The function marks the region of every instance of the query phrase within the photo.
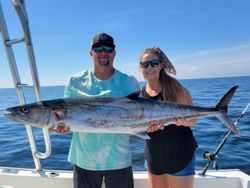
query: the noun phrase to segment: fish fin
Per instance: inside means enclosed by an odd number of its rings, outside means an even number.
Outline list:
[[[224,95],[216,106],[216,108],[223,110],[225,110],[227,113],[228,107],[228,105],[231,100],[232,97],[238,87],[238,85],[237,85],[233,87]]]
[[[138,99],[141,92],[142,91],[138,91],[134,92],[128,95],[127,98],[132,99]]]
[[[238,129],[237,129],[235,125],[232,121],[230,117],[225,113],[221,112],[223,113],[218,114],[220,115],[215,116],[227,127],[235,134],[239,135],[240,133]]]
[[[141,138],[146,139],[151,139],[145,131],[144,132],[140,132],[133,135],[135,135]]]
[[[228,105],[231,100],[232,97],[238,87],[238,85],[237,85],[233,87],[224,95],[216,106],[216,107],[220,112],[220,114],[216,117],[226,126],[235,134],[239,134],[239,129],[238,131],[236,127],[230,118],[227,114],[228,109]]]

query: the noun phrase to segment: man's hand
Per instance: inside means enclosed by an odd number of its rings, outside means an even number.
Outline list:
[[[148,133],[153,132],[160,130],[163,130],[164,129],[164,125],[161,123],[154,121],[150,122],[149,122],[147,131]]]
[[[48,129],[49,132],[55,132],[59,134],[65,134],[69,133],[70,129],[71,128],[63,123],[59,123],[57,127],[55,129],[53,126]]]

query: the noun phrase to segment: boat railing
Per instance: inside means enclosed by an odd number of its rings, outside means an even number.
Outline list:
[[[36,100],[39,101],[41,100],[40,84],[37,69],[35,57],[30,33],[28,18],[26,11],[25,4],[25,0],[12,0],[12,4],[15,10],[20,21],[24,36],[16,39],[10,39],[3,11],[0,0],[0,31],[2,36],[4,49],[8,60],[9,66],[13,80],[17,95],[20,105],[26,104],[23,88],[30,87],[34,89],[35,93]],[[24,42],[26,47],[30,69],[33,85],[30,85],[22,83],[20,77],[12,45]],[[45,152],[43,153],[37,150],[34,136],[32,128],[28,125],[25,125],[27,134],[29,141],[34,162],[37,171],[41,171],[42,167],[39,159],[44,159],[50,156],[51,152],[51,144],[49,134],[47,129],[43,129],[43,133],[45,145]]]

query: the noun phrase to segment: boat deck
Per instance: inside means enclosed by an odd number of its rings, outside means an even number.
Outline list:
[[[73,188],[72,179],[72,171],[59,171],[51,170],[38,172],[32,169],[24,169],[16,168],[0,167],[0,188],[34,188],[34,186],[37,188],[60,188]],[[200,176],[197,170],[195,177],[194,188],[250,188],[250,176],[244,173],[237,169],[229,169],[231,170],[208,171],[206,176]],[[143,171],[134,171],[134,178],[135,188],[148,188],[147,176],[147,172]]]

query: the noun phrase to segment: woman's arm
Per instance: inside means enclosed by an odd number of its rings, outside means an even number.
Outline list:
[[[192,98],[189,92],[186,88],[183,87],[182,92],[178,95],[177,99],[177,103],[191,105],[193,105]],[[191,120],[188,120],[178,119],[176,123],[177,126],[192,126],[196,124],[196,120],[195,119]]]

